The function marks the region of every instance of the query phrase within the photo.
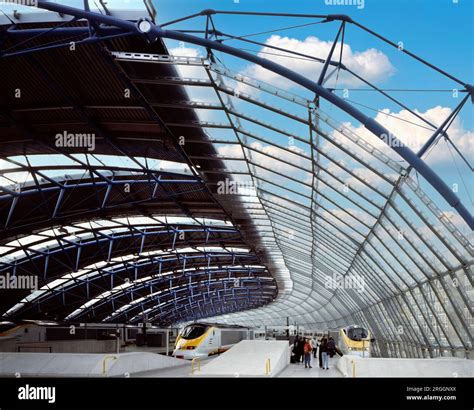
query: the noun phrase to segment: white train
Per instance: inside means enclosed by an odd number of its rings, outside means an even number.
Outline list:
[[[339,331],[338,344],[343,354],[356,355],[363,357],[370,357],[371,353],[371,343],[375,341],[372,337],[370,331],[360,326],[356,325],[352,325],[340,329]]]
[[[227,350],[235,344],[246,339],[253,339],[253,330],[239,326],[232,326],[217,324],[199,323],[195,323],[184,327],[177,337],[173,354],[175,358],[191,359],[199,357],[206,357],[212,355],[221,353]]]
[[[24,320],[17,322],[0,322],[0,348],[7,343],[14,340],[17,351],[39,351],[40,343],[51,342],[64,342],[72,340],[115,340],[119,339],[120,346],[124,348],[129,345],[146,346],[157,348],[156,350],[162,353],[173,350],[174,342],[177,335],[177,329],[163,329],[152,326],[146,328],[146,335],[142,325],[128,325],[84,323],[69,324],[63,323],[34,320]],[[168,341],[168,347],[165,345]]]

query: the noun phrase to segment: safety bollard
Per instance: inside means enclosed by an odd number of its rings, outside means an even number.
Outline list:
[[[194,374],[195,370],[195,364],[197,360],[197,370],[200,371],[200,358],[193,358],[192,361],[192,374]]]
[[[355,378],[356,376],[356,368],[355,361],[353,360],[351,360],[352,366],[352,377]]]
[[[102,373],[103,374],[105,375],[106,373],[106,363],[107,359],[112,359],[116,360],[117,358],[117,356],[105,356],[103,360]]]
[[[269,357],[266,361],[265,371],[266,375],[269,375],[271,371],[271,364],[270,359]]]

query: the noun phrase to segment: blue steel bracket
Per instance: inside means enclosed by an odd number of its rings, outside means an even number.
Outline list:
[[[193,44],[219,51],[248,61],[256,64],[288,79],[306,88],[350,115],[361,123],[376,136],[387,143],[385,136],[391,134],[388,130],[372,118],[367,116],[349,103],[326,88],[295,72],[272,61],[219,42],[194,36],[186,33],[170,30],[166,30],[152,23],[149,28],[147,25],[145,32],[140,30],[135,22],[125,20],[42,0],[38,0],[37,7],[43,9],[93,21],[107,25],[121,28],[140,35],[155,36],[159,38],[166,38]],[[409,148],[393,137],[389,146],[431,184],[436,191],[455,209],[470,228],[474,230],[474,218],[458,197],[446,183],[421,159]],[[347,15],[330,15],[325,18],[335,19],[353,22]],[[215,12],[214,10],[207,10],[205,14]]]
[[[466,91],[468,92],[471,97],[471,102],[474,103],[474,85],[469,84],[465,84]]]
[[[331,14],[327,16],[325,21],[329,22],[333,21],[338,20],[350,23],[353,23],[353,21],[351,17],[347,15],[341,14]]]
[[[212,9],[204,9],[206,10],[202,10],[199,14],[203,16],[207,16],[214,15],[217,13],[216,10]]]

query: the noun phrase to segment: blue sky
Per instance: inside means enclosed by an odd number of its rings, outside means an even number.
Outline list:
[[[250,0],[154,0],[159,24],[209,8],[220,10],[316,14],[348,14],[356,21],[377,32],[396,43],[402,41],[405,48],[463,81],[474,83],[473,41],[474,37],[474,1],[460,0],[400,0],[396,1],[364,0],[364,7],[360,9],[355,5],[338,6],[325,4],[325,0],[272,1]],[[350,45],[353,52],[361,52],[374,48],[387,57],[393,69],[390,75],[377,77],[376,85],[385,89],[436,89],[449,90],[462,87],[353,25],[347,25],[345,43]],[[218,30],[235,35],[244,35],[306,23],[316,20],[307,18],[235,16],[217,15],[214,19]],[[455,108],[465,94],[453,99],[452,92],[390,92],[409,107],[423,113],[436,107]],[[457,158],[458,170],[452,160],[432,164],[433,168],[440,173],[448,184],[457,183],[461,186],[458,194],[472,210],[472,172]],[[333,22],[282,31],[274,33],[304,42],[309,36],[314,36],[323,41],[333,41],[340,24]],[[395,114],[402,109],[375,92],[351,91],[350,100],[377,109],[388,109]],[[473,130],[473,106],[469,101],[459,115],[461,131],[464,135]],[[204,16],[167,27],[175,29],[204,29]],[[222,56],[224,61],[235,71],[245,71],[250,64],[227,56]],[[260,47],[253,45],[244,45],[239,42],[231,41],[226,44],[241,47],[247,47],[259,52]],[[264,34],[251,38],[262,43],[268,40],[271,34]],[[367,114],[375,118],[376,112],[357,106]],[[459,178],[459,171],[464,178],[464,187]],[[177,47],[176,43],[168,42],[170,47]],[[439,115],[434,122],[443,120]],[[338,120],[348,120],[340,116]]]
[[[289,1],[239,0],[239,4],[231,0],[153,0],[158,13],[158,24],[209,8],[220,10],[316,14],[348,14],[355,20],[395,42],[403,41],[405,48],[464,81],[473,81],[474,67],[473,48],[474,30],[474,1],[460,0],[456,4],[451,0],[399,0],[395,1],[383,0],[365,0],[363,9],[353,6],[327,6],[324,0],[305,0]],[[418,63],[414,64],[407,56],[396,52],[358,28],[350,25],[346,32],[346,41],[355,49],[364,49],[374,47],[390,54],[390,59],[397,70],[396,74],[382,84],[388,88],[404,86],[412,88],[450,89],[456,85]],[[241,35],[304,23],[311,19],[233,16],[215,16],[217,28],[235,35]],[[311,34],[327,41],[334,39],[338,26],[334,23],[323,25],[313,26],[280,32],[281,34],[303,39]],[[431,100],[421,93],[404,94],[404,101],[409,102],[411,107],[423,110],[431,106]],[[204,25],[204,18],[198,18],[170,27],[181,28],[202,29]],[[449,94],[436,93],[436,101],[452,106],[453,102]],[[473,115],[466,110],[461,114],[466,122]],[[252,38],[261,42],[268,38],[269,34]],[[420,76],[424,77],[420,85]]]
[[[474,1],[462,0],[363,0],[363,8],[358,7],[362,0],[353,0],[354,5],[339,6],[325,4],[341,0],[282,0],[270,2],[262,0],[154,0],[158,24],[195,13],[208,8],[223,10],[315,14],[348,14],[355,20],[395,42],[403,42],[404,47],[463,81],[473,83]],[[345,44],[350,46],[352,63],[362,62],[353,69],[364,77],[373,75],[371,81],[383,89],[435,89],[452,90],[457,84],[370,35],[354,25],[348,24],[346,28]],[[215,15],[214,20],[219,30],[235,35],[243,35],[277,29],[317,21],[309,18],[267,17]],[[428,112],[434,117],[429,120],[439,124],[460,101],[463,95],[453,99],[451,92],[389,92],[408,106],[426,116]],[[431,153],[426,160],[449,185],[455,183],[459,185],[459,195],[468,208],[473,208],[472,172],[456,157],[457,168],[452,160],[435,161]],[[334,22],[278,31],[278,41],[294,43],[299,47],[309,46],[311,36],[321,43],[332,42],[339,27],[339,22]],[[402,108],[373,92],[360,91],[361,87],[345,84],[342,76],[336,88],[355,88],[348,99],[367,115],[375,117],[378,110],[385,109],[397,116]],[[459,116],[460,120],[450,128],[464,144],[461,148],[472,164],[474,158],[473,149],[473,106],[469,101]],[[261,81],[267,81],[266,73],[259,72],[247,62],[218,54],[229,68],[250,75],[254,74]],[[205,17],[201,17],[167,27],[174,29],[204,29]],[[109,0],[113,7],[124,8],[143,7],[142,0]],[[356,129],[359,125],[343,113],[336,110],[330,112],[338,121],[350,121]],[[261,47],[234,41],[226,43],[236,47],[247,47],[257,53],[261,51]],[[413,138],[411,130],[384,125],[398,136],[406,134]],[[270,41],[272,34],[263,34],[251,38],[262,43]],[[273,122],[272,113],[266,112],[260,117],[269,122]],[[375,49],[376,57],[371,63],[366,54]],[[289,120],[282,128],[290,129],[297,126]],[[72,0],[67,2],[81,8],[81,0]],[[179,46],[176,42],[166,41],[170,49]],[[289,91],[305,93],[302,89],[287,87]],[[449,210],[448,204],[440,204],[442,209]],[[337,95],[342,96],[342,90],[336,90]],[[327,54],[317,55],[325,59]],[[380,69],[386,64],[387,71]],[[342,63],[349,64],[344,58]],[[301,67],[293,66],[296,71]],[[306,92],[305,96],[313,98]]]

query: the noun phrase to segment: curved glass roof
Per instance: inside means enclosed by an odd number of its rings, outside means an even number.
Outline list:
[[[294,323],[307,328],[325,329],[338,327],[350,323],[361,323],[400,343],[408,343],[404,355],[422,355],[423,348],[471,349],[472,343],[471,318],[473,246],[469,229],[443,202],[424,180],[385,143],[345,122],[338,121],[325,110],[317,106],[314,101],[232,71],[206,58],[201,58],[202,70],[206,71],[215,95],[204,103],[212,105],[221,104],[227,115],[221,122],[202,120],[201,124],[215,142],[219,155],[235,178],[236,195],[253,216],[260,237],[275,260],[287,269],[289,284],[275,302],[257,309],[223,316],[212,320],[258,326]],[[406,334],[398,333],[401,327],[411,329]],[[182,55],[176,64],[187,64]],[[188,58],[188,62],[197,63],[197,58]],[[254,195],[247,194],[249,185]],[[224,138],[222,130],[229,130]]]
[[[472,349],[473,236],[464,216],[449,205],[445,195],[396,152],[395,143],[408,146],[443,179],[443,168],[436,168],[436,156],[448,149],[455,164],[473,170],[451,135],[461,133],[462,124],[453,122],[471,93],[466,84],[465,96],[456,109],[447,109],[441,121],[430,112],[421,113],[379,87],[372,71],[359,61],[368,51],[351,50],[343,33],[352,21],[328,16],[312,17],[313,24],[340,22],[335,44],[327,43],[325,56],[304,52],[318,42],[310,37],[303,42],[272,35],[264,43],[216,31],[217,16],[207,16],[205,39],[227,44],[293,68],[298,61],[319,85],[342,98],[397,135],[378,137],[351,115],[312,92],[271,71],[210,49],[162,39],[147,45],[136,35],[115,38],[103,44],[87,43],[73,54],[60,47],[70,29],[78,36],[88,35],[86,21],[76,21],[39,35],[19,22],[5,42],[10,49],[2,87],[36,90],[22,100],[10,100],[11,111],[0,116],[0,220],[3,230],[0,239],[0,275],[16,277],[33,276],[39,280],[37,289],[1,290],[0,313],[7,319],[46,319],[70,322],[156,323],[165,326],[212,317],[212,321],[249,326],[296,325],[311,329],[326,330],[356,323],[368,327],[379,341],[375,347],[382,356],[422,357]],[[66,148],[52,144],[54,135],[62,132],[95,134],[95,146]],[[349,90],[373,91],[379,108],[383,98],[401,110],[377,109],[356,102]],[[36,65],[26,60],[29,50],[21,40],[34,34],[39,48],[54,40],[56,49],[35,50]],[[394,70],[385,50],[371,49],[370,55],[387,76]],[[461,202],[470,197],[470,188],[463,179]],[[76,69],[57,71],[57,59]],[[451,82],[460,83],[456,78],[429,65]],[[77,78],[91,85],[86,91],[78,87]]]

